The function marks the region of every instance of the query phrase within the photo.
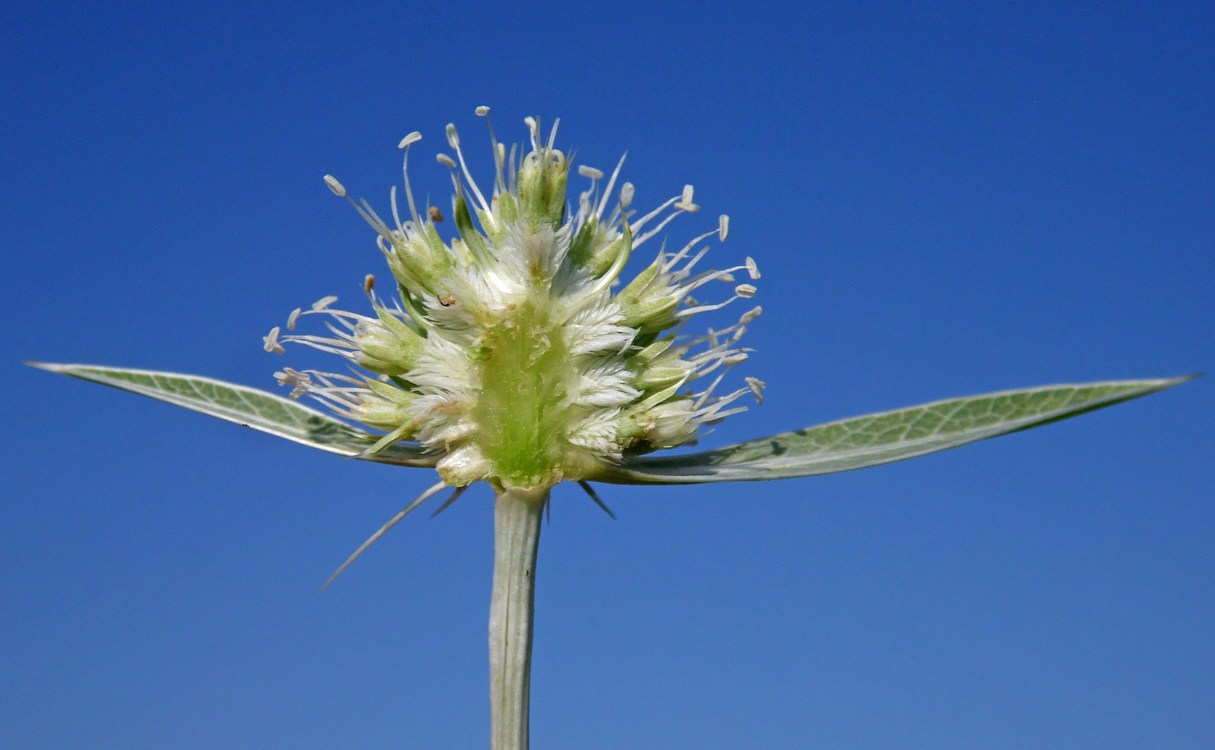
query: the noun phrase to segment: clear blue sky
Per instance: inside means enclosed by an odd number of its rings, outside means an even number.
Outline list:
[[[629,3],[454,6],[431,4],[9,4],[1,11],[0,90],[0,283],[6,356],[0,418],[0,746],[7,748],[473,748],[487,746],[486,621],[490,566],[490,493],[473,491],[440,518],[411,517],[322,594],[318,585],[363,538],[430,482],[432,474],[339,459],[147,400],[21,367],[24,358],[190,371],[271,389],[278,360],[262,352],[260,336],[296,306],[333,292],[357,301],[363,274],[383,271],[368,228],[321,183],[327,171],[380,207],[399,176],[397,140],[418,128],[428,157],[454,120],[469,144],[481,144],[474,106],[491,104],[500,135],[522,140],[524,115],[562,118],[560,138],[585,163],[608,168],[624,150],[641,207],[694,183],[705,214],[675,225],[673,242],[732,215],[730,242],[712,254],[719,266],[753,254],[763,270],[752,372],[769,383],[766,404],[721,426],[710,445],[953,395],[1059,382],[1178,375],[1212,368],[1215,344],[1215,12],[1210,3],[879,4],[843,7]],[[563,486],[541,543],[532,730],[536,748],[1215,748],[1215,399],[1209,379],[1051,427],[871,471],[764,485],[603,489],[617,522]],[[445,202],[445,171],[419,158],[414,187]]]

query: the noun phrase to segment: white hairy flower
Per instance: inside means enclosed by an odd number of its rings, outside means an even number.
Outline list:
[[[446,485],[461,487],[486,479],[500,489],[545,490],[563,480],[587,481],[628,456],[693,443],[703,428],[745,408],[735,402],[748,391],[759,395],[760,381],[750,377],[740,389],[716,394],[725,372],[748,357],[738,342],[760,308],[749,309],[736,324],[695,336],[684,333],[689,318],[756,295],[753,283],[734,283],[738,271],[753,281],[760,276],[753,259],[720,271],[698,271],[710,237],[725,240],[729,220],[671,252],[662,243],[647,266],[627,284],[619,279],[629,258],[680,214],[698,211],[691,185],[644,216],[631,208],[634,186],[627,182],[616,188],[623,158],[606,180],[599,169],[581,165],[577,173],[590,181],[574,206],[566,199],[571,157],[554,147],[557,122],[544,140],[537,119],[527,118],[531,144],[522,150],[489,138],[495,167],[492,191],[483,192],[468,169],[455,126],[447,125],[446,138],[454,154],[437,155],[452,173],[454,235],[445,239],[437,227],[444,217],[438,207],[417,208],[408,175],[409,149],[422,135],[411,132],[400,144],[405,151],[405,216],[392,190],[391,220],[384,220],[365,200],[356,202],[336,178],[324,177],[331,191],[349,201],[378,234],[377,243],[397,284],[392,302],[376,295],[372,276],[364,284],[372,312],[368,315],[334,309],[332,296],[290,316],[284,334],[277,326],[264,340],[267,351],[282,353],[282,343],[304,344],[348,359],[352,375],[285,368],[276,377],[296,397],[309,394],[340,415],[386,432],[372,453],[398,441],[412,441],[440,457],[436,467]],[[325,316],[328,334],[294,333],[299,317]],[[699,303],[690,295],[715,281],[727,290]]]

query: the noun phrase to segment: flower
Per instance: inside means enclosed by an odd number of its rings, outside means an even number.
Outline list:
[[[509,148],[489,134],[496,173],[488,200],[467,166],[455,125],[448,124],[445,136],[455,156],[440,152],[437,159],[452,172],[454,235],[445,240],[437,226],[445,219],[437,206],[418,210],[409,179],[408,151],[422,136],[415,132],[403,138],[406,215],[403,220],[394,187],[389,223],[364,200],[355,202],[335,177],[324,177],[333,193],[348,200],[373,229],[397,288],[392,301],[380,298],[370,275],[363,285],[373,313],[367,315],[333,308],[334,296],[292,313],[283,332],[276,326],[264,340],[266,350],[282,354],[284,343],[301,344],[345,358],[352,374],[283,368],[275,377],[296,398],[306,394],[340,415],[384,432],[371,454],[399,441],[412,441],[439,457],[436,467],[444,484],[460,488],[485,479],[499,489],[543,491],[564,480],[586,482],[628,457],[694,443],[705,427],[744,409],[737,400],[750,390],[758,400],[762,381],[747,377],[744,386],[718,396],[717,390],[727,371],[748,358],[739,341],[761,308],[751,308],[732,325],[697,336],[683,333],[688,319],[755,295],[759,273],[753,259],[726,270],[698,271],[709,237],[726,240],[728,217],[672,253],[661,244],[652,262],[626,284],[620,278],[633,253],[661,233],[678,215],[697,212],[692,185],[643,216],[631,208],[635,187],[626,181],[616,190],[623,157],[603,185],[604,172],[582,165],[576,171],[590,183],[573,209],[566,200],[572,157],[554,146],[557,120],[544,140],[538,120],[529,117],[530,149]],[[727,282],[732,290],[705,304],[691,295],[713,282]],[[328,333],[294,333],[300,318],[324,316]],[[739,284],[733,275],[741,271],[749,280]]]
[[[625,285],[619,280],[630,255],[681,214],[697,211],[691,186],[639,219],[630,207],[635,190],[627,181],[614,193],[623,158],[601,190],[602,171],[582,166],[577,172],[591,181],[572,212],[565,197],[572,160],[555,146],[556,122],[545,142],[536,119],[528,118],[530,151],[508,150],[490,135],[496,173],[489,201],[470,175],[454,125],[447,125],[447,139],[456,156],[437,156],[452,172],[455,235],[444,241],[437,228],[444,214],[435,206],[418,213],[408,176],[408,149],[422,137],[413,132],[400,142],[405,154],[407,220],[402,221],[393,189],[391,225],[366,202],[348,199],[375,230],[400,296],[387,303],[376,294],[373,276],[363,282],[373,315],[333,309],[336,297],[326,296],[262,338],[266,351],[284,354],[284,342],[301,344],[346,358],[352,374],[284,368],[275,375],[295,399],[309,394],[337,414],[383,432],[378,437],[284,398],[206,377],[91,365],[30,363],[41,368],[150,396],[334,453],[407,466],[435,466],[441,477],[374,533],[330,576],[330,582],[406,515],[446,487],[455,487],[437,515],[476,481],[488,480],[494,491],[494,561],[489,623],[491,746],[497,750],[528,749],[530,672],[538,540],[552,485],[574,479],[602,506],[588,480],[635,484],[765,481],[853,470],[898,461],[1049,423],[1171,387],[1195,377],[1059,385],[963,397],[832,422],[691,454],[651,458],[646,453],[694,442],[706,427],[744,408],[736,402],[749,389],[759,401],[763,382],[748,376],[745,387],[715,395],[728,369],[748,359],[738,342],[761,308],[750,309],[729,327],[698,336],[682,333],[689,318],[755,296],[755,285],[735,282],[735,271],[760,278],[753,259],[727,270],[695,272],[710,236],[726,239],[728,218],[673,253],[661,247],[650,264]],[[733,294],[704,305],[691,294],[717,280],[733,285]],[[294,333],[302,316],[324,317],[328,334]],[[325,176],[331,191],[345,199],[347,190],[333,176]]]

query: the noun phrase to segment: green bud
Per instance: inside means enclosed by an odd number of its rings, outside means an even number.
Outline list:
[[[377,308],[378,322],[365,322],[356,327],[354,334],[356,348],[354,358],[359,365],[377,373],[390,376],[402,375],[412,369],[423,347],[423,337],[415,330],[383,308]]]
[[[667,282],[661,268],[661,260],[658,260],[639,274],[637,278],[622,290],[617,298],[625,318],[625,325],[638,329],[642,333],[654,334],[674,326],[678,321],[674,314],[682,298]]]
[[[695,439],[696,423],[692,415],[695,409],[692,401],[687,398],[678,397],[652,405],[642,402],[626,409],[622,414],[617,427],[617,439],[625,454],[641,454],[685,444]]]
[[[583,267],[594,277],[601,277],[611,269],[622,256],[626,259],[631,252],[632,237],[626,224],[623,233],[613,239],[608,231],[600,231],[598,222],[593,216],[582,226],[572,242],[569,256],[572,264]]]
[[[391,384],[369,378],[365,383],[367,390],[360,393],[358,405],[352,408],[353,416],[360,421],[373,427],[386,430],[400,430],[409,420],[407,409],[417,396]]]
[[[570,164],[561,151],[545,148],[527,154],[518,172],[518,195],[521,217],[534,227],[545,225],[559,227],[563,222],[566,199],[566,188]]]

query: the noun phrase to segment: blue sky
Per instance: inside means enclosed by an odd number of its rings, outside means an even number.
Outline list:
[[[434,153],[450,120],[476,145],[475,105],[491,104],[499,136],[522,140],[524,115],[561,116],[560,139],[584,163],[607,168],[625,151],[639,206],[660,202],[690,181],[705,212],[672,228],[672,242],[707,229],[719,211],[732,215],[730,241],[712,253],[719,266],[752,254],[764,270],[751,371],[768,382],[766,404],[719,427],[707,446],[954,395],[1058,382],[1178,375],[1212,368],[1215,272],[1215,13],[1209,3],[795,6],[618,4],[449,7],[439,4],[117,4],[5,7],[0,82],[4,336],[0,526],[0,747],[469,748],[488,744],[485,627],[490,575],[490,493],[475,490],[438,519],[410,518],[323,593],[318,586],[360,541],[427,484],[433,475],[335,458],[143,399],[21,367],[21,358],[191,371],[269,389],[280,361],[262,352],[260,336],[295,307],[332,292],[356,300],[364,273],[382,271],[369,229],[320,182],[327,171],[379,206],[400,176],[396,141],[415,128],[427,135],[417,154]],[[1215,746],[1215,509],[1211,383],[1207,380],[1054,426],[872,471],[780,483],[678,488],[603,488],[617,522],[562,486],[541,542],[532,722],[535,747],[1175,748]],[[419,158],[414,187],[443,203],[449,188],[443,169]]]

